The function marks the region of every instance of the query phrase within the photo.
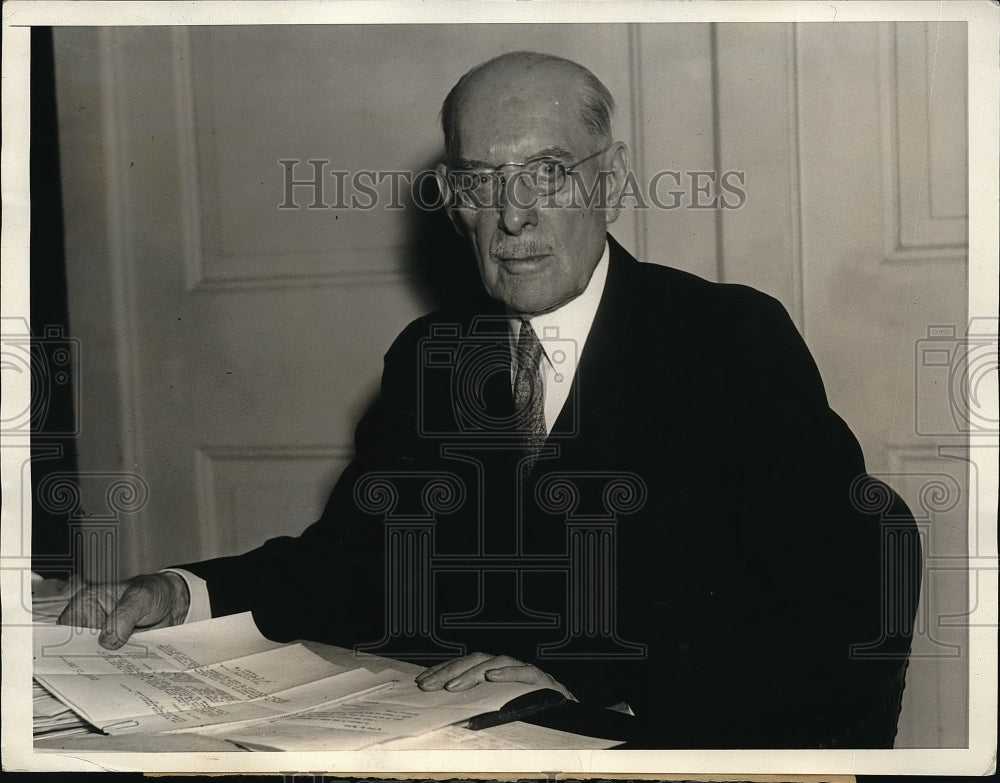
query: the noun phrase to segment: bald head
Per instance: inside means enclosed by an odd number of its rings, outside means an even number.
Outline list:
[[[509,116],[522,116],[529,123],[534,115],[560,107],[560,101],[569,121],[576,122],[597,142],[603,145],[611,143],[611,117],[614,107],[614,101],[609,91],[589,70],[570,60],[546,54],[520,51],[501,55],[472,68],[454,86],[443,103],[441,114],[447,160],[456,161],[461,156],[460,141],[464,123],[468,123],[470,117],[487,123],[494,113],[504,112]]]

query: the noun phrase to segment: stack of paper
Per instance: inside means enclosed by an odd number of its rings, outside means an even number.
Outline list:
[[[464,692],[435,691],[425,692],[418,688],[411,677],[399,679],[386,689],[342,703],[298,713],[238,729],[223,726],[211,732],[250,750],[356,750],[399,739],[420,736],[448,726],[464,722],[481,713],[498,710],[514,697],[537,690],[535,686],[513,683],[490,683],[488,687],[476,687]]]
[[[248,614],[135,634],[127,645],[111,652],[97,645],[97,630],[50,626],[36,628],[34,636],[34,678],[79,715],[108,734],[173,732],[221,724],[233,726],[277,717],[358,696],[387,685],[401,675],[393,670],[376,675],[364,668],[349,669],[328,662],[298,644],[282,645],[262,638]]]
[[[94,733],[93,727],[77,715],[68,707],[50,694],[36,682],[33,682],[33,737],[52,737]]]
[[[395,738],[415,736],[495,710],[515,698],[538,689],[534,686],[515,683],[493,683],[461,693],[419,691],[410,675],[392,668],[375,673],[352,659],[350,667],[329,662],[299,644],[279,644],[265,639],[257,630],[249,613],[135,634],[127,645],[113,652],[99,647],[96,630],[53,626],[36,626],[34,637],[35,678],[59,700],[96,727],[109,734],[199,732],[227,739],[249,748],[309,750],[357,749]]]

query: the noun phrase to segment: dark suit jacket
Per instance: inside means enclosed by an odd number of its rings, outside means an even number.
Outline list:
[[[630,703],[644,727],[646,745],[665,747],[781,747],[866,743],[856,729],[889,700],[893,730],[919,583],[919,552],[909,511],[889,489],[868,478],[856,438],[828,405],[816,365],[783,308],[776,300],[743,286],[714,284],[678,270],[635,261],[611,238],[608,281],[567,402],[546,445],[550,452],[522,476],[503,311],[491,301],[420,318],[403,331],[386,355],[380,396],[357,427],[355,460],[338,481],[321,519],[297,538],[277,538],[242,556],[184,566],[208,580],[214,615],[251,609],[262,632],[279,639],[309,638],[425,662],[477,649],[514,655],[552,673],[587,704]]]

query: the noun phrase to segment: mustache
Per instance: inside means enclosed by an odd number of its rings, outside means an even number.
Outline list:
[[[533,240],[528,241],[522,240],[517,241],[501,240],[493,243],[490,252],[493,257],[503,259],[547,255],[552,253],[552,246],[546,243]]]

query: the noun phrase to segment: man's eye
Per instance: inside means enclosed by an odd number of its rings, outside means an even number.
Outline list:
[[[488,173],[469,170],[470,171],[456,171],[452,173],[452,187],[459,192],[467,192],[475,190],[481,187],[483,183],[489,181],[489,177]]]
[[[557,176],[560,166],[559,161],[541,161],[537,166],[537,171],[540,176],[550,178]]]

